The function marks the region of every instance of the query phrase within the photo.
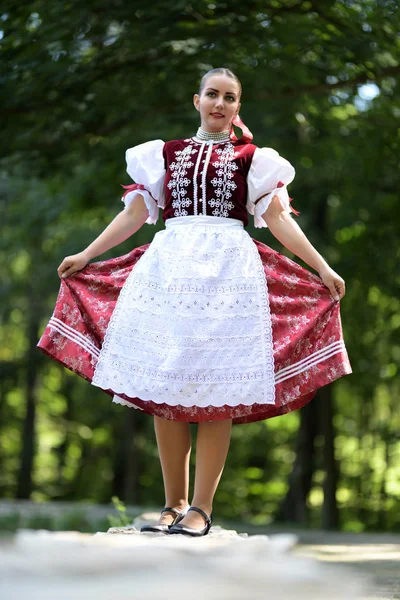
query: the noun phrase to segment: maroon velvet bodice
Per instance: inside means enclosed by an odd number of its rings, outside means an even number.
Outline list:
[[[247,177],[256,147],[255,145],[229,141],[219,143],[199,140],[195,137],[182,140],[174,140],[165,143],[163,152],[166,172],[164,187],[166,201],[163,213],[164,220],[174,217],[192,215],[204,215],[234,218],[243,221],[244,225],[248,225],[248,214],[246,209],[247,191]]]

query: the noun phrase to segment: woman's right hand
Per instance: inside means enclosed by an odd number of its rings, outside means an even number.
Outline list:
[[[82,252],[75,255],[68,256],[64,258],[64,259],[58,268],[57,272],[60,278],[65,278],[82,269],[89,263],[89,259],[85,252]]]

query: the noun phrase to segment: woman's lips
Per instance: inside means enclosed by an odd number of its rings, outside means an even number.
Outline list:
[[[211,117],[212,115],[215,118],[219,118],[217,119],[224,118],[224,115],[220,113],[211,113]]]

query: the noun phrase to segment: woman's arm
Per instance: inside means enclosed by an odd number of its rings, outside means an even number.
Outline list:
[[[64,258],[57,271],[59,276],[64,278],[85,267],[88,262],[93,258],[103,253],[126,240],[137,231],[138,231],[148,218],[149,212],[146,206],[142,195],[138,193],[133,200],[123,211],[119,213],[100,235],[83,251],[75,255]]]
[[[329,290],[334,299],[337,301],[345,296],[345,282],[328,264],[312,245],[307,238],[297,223],[293,220],[288,211],[284,210],[278,196],[274,196],[266,211],[262,216],[274,236],[290,251],[299,257],[307,264],[318,272],[323,282]]]

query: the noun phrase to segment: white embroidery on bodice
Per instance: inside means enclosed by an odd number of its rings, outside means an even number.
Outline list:
[[[209,201],[209,205],[215,209],[211,212],[214,216],[229,217],[229,210],[233,210],[234,204],[229,200],[232,196],[232,191],[236,189],[238,185],[233,181],[234,173],[238,167],[234,161],[235,155],[234,147],[231,143],[227,143],[223,149],[217,149],[215,153],[219,155],[219,160],[212,163],[216,169],[217,177],[212,178],[211,183],[215,189],[214,194],[216,196]]]
[[[192,155],[196,154],[198,150],[193,148],[191,143],[182,150],[175,151],[175,162],[173,162],[168,166],[171,171],[171,179],[167,184],[169,189],[172,190],[172,195],[173,199],[172,206],[175,210],[173,215],[178,216],[187,216],[189,211],[185,210],[192,204],[192,200],[186,197],[187,195],[187,188],[191,181],[186,177],[188,169],[190,169],[194,164],[191,159]]]
[[[171,178],[167,185],[171,192],[173,200],[172,205],[176,217],[189,215],[187,209],[193,202],[193,213],[196,217],[199,214],[207,215],[207,174],[213,150],[213,141],[199,141],[195,146],[192,142],[182,150],[175,150],[175,161],[170,164]],[[237,188],[234,178],[234,172],[239,168],[234,161],[236,155],[234,145],[228,141],[223,147],[215,150],[219,160],[210,163],[216,168],[217,176],[209,181],[213,188],[213,196],[208,204],[212,209],[212,216],[229,217],[229,211],[234,208],[234,204],[231,200],[233,191]],[[188,170],[194,166],[193,181],[193,199],[187,197],[187,189],[191,182],[187,176]],[[191,160],[191,156],[197,153],[196,164]],[[202,205],[199,211],[199,201]],[[199,175],[201,183],[198,183]],[[199,187],[201,192],[199,197]]]

